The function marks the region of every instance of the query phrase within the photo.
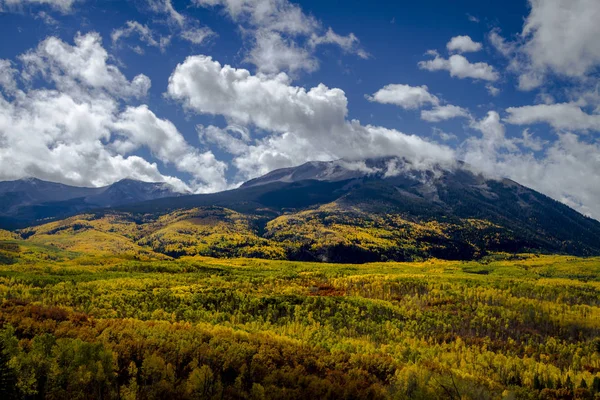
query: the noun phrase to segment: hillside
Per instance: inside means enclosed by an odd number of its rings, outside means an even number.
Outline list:
[[[518,253],[522,252],[555,253],[587,256],[600,255],[600,223],[584,216],[564,205],[510,180],[490,180],[463,167],[451,170],[437,169],[422,171],[405,169],[402,173],[391,176],[384,169],[390,160],[374,160],[367,163],[370,173],[346,170],[338,163],[312,163],[297,168],[277,171],[247,183],[238,189],[217,193],[155,200],[96,212],[19,231],[20,235],[29,240],[73,250],[85,248],[93,252],[95,244],[105,240],[114,244],[98,251],[107,251],[152,254],[174,257],[197,255],[221,257],[252,257],[312,261],[355,262],[420,260],[432,257],[444,259],[476,259],[495,252]]]

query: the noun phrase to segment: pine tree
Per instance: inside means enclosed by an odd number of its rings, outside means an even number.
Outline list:
[[[540,379],[538,374],[537,373],[534,375],[533,384],[534,389],[539,390],[543,389],[543,385]]]
[[[0,398],[8,400],[17,399],[16,378],[14,372],[10,368],[8,364],[9,362],[9,357],[5,350],[4,344],[0,342]]]
[[[571,380],[570,375],[567,375],[567,377],[565,383],[565,388],[571,390],[573,390],[573,384]]]
[[[592,387],[592,391],[595,393],[600,393],[600,378],[597,376],[595,376],[593,380]]]

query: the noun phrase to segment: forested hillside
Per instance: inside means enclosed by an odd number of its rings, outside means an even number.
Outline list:
[[[427,218],[417,219],[404,213],[379,213],[334,202],[314,208],[295,212],[291,211],[279,214],[265,208],[253,213],[243,213],[226,208],[213,206],[179,210],[167,213],[148,214],[111,211],[81,215],[15,232],[30,242],[57,246],[65,250],[86,252],[92,254],[116,253],[145,258],[176,258],[195,255],[218,257],[255,257],[269,259],[358,263],[380,261],[415,261],[433,257],[451,260],[466,260],[477,259],[496,252],[525,252],[550,253],[554,250],[560,252],[591,255],[596,253],[593,247],[566,241],[559,243],[553,238],[533,237],[486,220],[474,218]]]
[[[0,379],[3,399],[161,399],[165,398],[264,399],[393,399],[590,399],[600,395],[600,260],[556,256],[498,255],[473,262],[431,260],[419,263],[380,263],[357,265],[238,259],[227,260],[194,256],[171,260],[138,260],[126,255],[98,254],[94,256],[22,240],[1,241],[0,252],[6,261],[0,267]]]
[[[397,159],[382,158],[364,161],[368,172],[346,168],[344,162],[313,162],[297,167],[278,170],[248,182],[237,189],[209,194],[161,198],[170,194],[163,186],[124,180],[102,191],[104,206],[116,200],[132,204],[115,207],[91,210],[60,220],[61,213],[52,215],[52,209],[35,203],[36,209],[47,210],[50,214],[40,214],[24,228],[14,231],[22,238],[44,244],[54,244],[63,249],[96,253],[113,252],[143,257],[179,257],[193,255],[358,263],[389,260],[398,261],[424,260],[431,257],[452,260],[478,259],[494,252],[556,254],[583,256],[600,256],[600,222],[584,216],[565,205],[510,180],[495,180],[473,172],[465,164],[449,170],[439,167],[423,170]],[[69,208],[72,215],[89,208]],[[64,194],[56,187],[50,194],[57,196]],[[153,196],[159,199],[139,202]],[[400,170],[390,172],[391,165]],[[35,186],[53,184],[37,182]]]

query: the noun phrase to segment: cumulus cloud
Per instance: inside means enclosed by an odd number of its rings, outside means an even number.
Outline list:
[[[430,71],[439,71],[444,70],[449,71],[450,75],[461,79],[468,78],[487,81],[496,81],[500,78],[497,72],[491,65],[483,62],[471,63],[463,56],[458,54],[451,55],[447,60],[434,53],[434,59],[425,61],[420,61],[418,64],[419,68]]]
[[[238,182],[278,168],[293,166],[312,160],[333,160],[338,159],[359,160],[370,157],[394,156],[403,157],[412,162],[411,168],[428,168],[437,163],[452,166],[455,159],[463,159],[476,170],[492,178],[509,177],[567,204],[588,215],[600,218],[599,184],[597,171],[600,163],[598,143],[587,143],[570,133],[560,133],[556,142],[548,143],[527,130],[520,136],[509,137],[499,114],[491,110],[482,120],[469,117],[469,127],[481,134],[466,138],[456,152],[449,147],[433,143],[416,136],[377,126],[363,125],[347,118],[347,100],[343,91],[321,85],[308,89],[291,85],[288,75],[267,76],[223,65],[205,56],[190,57],[176,68],[169,80],[168,96],[181,103],[187,110],[202,114],[223,116],[228,124],[225,128],[214,126],[198,126],[198,133],[203,142],[213,144],[232,155],[232,164],[237,170]],[[415,98],[397,100],[393,86],[382,92],[385,100],[411,106],[422,103],[433,106],[431,111],[446,106],[436,105],[419,89]],[[455,135],[443,133],[435,134],[442,140],[456,140]],[[584,174],[590,179],[576,179]],[[411,92],[402,88],[400,93]]]
[[[0,11],[6,10],[11,11],[17,11],[21,10],[25,6],[46,6],[52,9],[60,12],[66,14],[72,11],[74,4],[82,0],[0,0]]]
[[[471,117],[467,109],[458,106],[452,105],[445,105],[441,106],[437,106],[429,110],[421,110],[421,119],[430,122],[438,122],[459,117]]]
[[[390,84],[379,90],[371,96],[366,96],[369,101],[385,104],[393,104],[401,107],[405,109],[418,109],[427,106],[434,106],[430,110],[421,110],[421,119],[430,122],[437,122],[458,117],[470,117],[468,110],[454,105],[441,105],[440,99],[428,92],[428,86],[411,86],[403,84]]]
[[[457,155],[478,170],[483,171],[489,176],[508,177],[526,186],[530,187],[566,204],[587,215],[600,220],[600,176],[597,172],[600,168],[600,143],[585,143],[572,133],[560,133],[557,140],[548,145],[525,130],[521,138],[507,138],[505,128],[496,112],[489,112],[482,120],[473,122],[472,127],[483,134],[479,137],[473,137],[464,142]],[[520,150],[518,145],[534,151],[544,151],[539,157]]]
[[[420,108],[425,105],[438,105],[441,101],[434,95],[430,94],[426,85],[418,86],[412,86],[404,84],[389,84],[376,92],[371,96],[367,96],[367,99],[372,102],[376,102],[384,104],[391,104],[399,106],[405,109],[415,109]]]
[[[478,42],[474,42],[469,36],[463,35],[465,36],[455,36],[448,42],[446,47],[449,52],[463,53],[470,52],[479,52],[482,48],[482,44]]]
[[[228,187],[224,176],[227,164],[217,160],[210,151],[201,152],[189,145],[172,122],[159,118],[145,105],[137,107],[127,107],[120,115],[112,126],[115,131],[126,138],[123,140],[117,140],[111,145],[122,154],[126,154],[143,146],[147,147],[153,154],[157,158],[164,163],[175,165],[179,171],[186,172],[192,175],[195,179],[194,186],[201,191],[214,191]]]
[[[319,22],[313,17],[305,14],[299,6],[286,0],[192,0],[193,4],[203,7],[221,7],[228,16],[233,20],[237,22],[242,22],[247,25],[259,28],[266,28],[273,31],[282,32],[293,34],[311,34],[320,26]]]
[[[519,125],[526,125],[538,123],[546,123],[558,130],[578,130],[585,131],[589,130],[596,131],[600,131],[600,114],[589,114],[583,111],[580,106],[574,103],[559,103],[557,104],[541,104],[528,106],[507,108],[506,110],[509,115],[505,120],[509,123]]]
[[[0,179],[4,180],[21,178],[27,176],[70,184],[99,186],[109,184],[124,178],[167,182],[181,190],[213,191],[225,188],[224,170],[226,166],[216,160],[211,152],[198,150],[189,145],[171,122],[158,118],[146,105],[122,107],[133,95],[145,95],[150,85],[150,79],[139,75],[129,81],[115,65],[109,63],[99,35],[92,33],[85,35],[77,35],[73,46],[54,37],[47,38],[36,48],[21,56],[19,66],[2,62],[4,66],[9,65],[14,72],[11,80],[4,79],[0,96]],[[158,165],[132,153],[141,148],[148,148],[156,159],[192,176],[192,181],[187,184],[175,177],[161,174]],[[42,84],[38,81],[34,90],[28,82],[37,77],[41,78]]]
[[[518,75],[518,88],[527,92],[545,85],[549,76],[556,76],[579,83],[589,79],[596,80],[595,75],[600,64],[600,43],[595,39],[600,33],[600,27],[597,21],[600,17],[600,3],[595,0],[529,0],[530,11],[525,21],[522,31],[516,40],[508,41],[501,36],[498,28],[491,31],[488,38],[497,51],[509,60],[508,70]]]
[[[299,6],[286,0],[191,0],[197,7],[218,7],[235,22],[239,25],[244,34],[244,38],[250,42],[250,49],[245,60],[250,63],[254,64],[259,72],[270,73],[276,73],[282,71],[293,73],[300,71],[313,72],[320,66],[315,56],[315,51],[318,46],[329,44],[338,46],[345,53],[355,54],[364,60],[370,56],[360,45],[359,39],[352,33],[344,36],[334,32],[332,28],[325,29],[320,22],[312,16],[305,14]]]
[[[243,126],[235,125],[229,125],[225,128],[220,128],[212,125],[205,127],[201,124],[196,127],[200,141],[209,144],[213,144],[224,150],[228,153],[234,155],[242,155],[249,150],[250,135],[249,130]]]
[[[242,124],[252,124],[262,129],[281,131],[294,130],[307,127],[319,132],[325,131],[344,122],[347,110],[347,100],[343,91],[339,89],[330,89],[322,84],[307,91],[303,88],[291,86],[289,77],[283,73],[273,77],[261,74],[253,75],[247,70],[234,68],[227,65],[223,66],[209,56],[191,56],[178,66],[169,78],[168,93],[171,98],[181,101],[187,108],[203,114],[222,115]]]
[[[200,114],[219,115],[225,117],[230,126],[247,126],[267,134],[252,138],[248,131],[229,128],[199,127],[199,133],[202,139],[218,145],[233,156],[233,164],[237,167],[240,179],[251,178],[277,168],[293,166],[311,160],[332,160],[341,158],[356,160],[372,157],[399,156],[410,160],[416,168],[439,162],[450,164],[454,162],[454,154],[450,148],[429,142],[415,135],[408,135],[398,131],[370,125],[365,126],[354,120],[347,120],[347,98],[342,90],[329,88],[322,84],[308,90],[292,85],[289,77],[283,73],[273,76],[260,74],[254,75],[244,69],[237,69],[217,62],[206,56],[192,56],[177,66],[169,79],[168,96],[182,103],[185,108]]]
[[[187,187],[179,179],[161,175],[156,164],[134,155],[127,157],[109,150],[103,143],[110,139],[110,127],[117,114],[115,102],[109,100],[79,101],[67,95],[49,90],[37,90],[21,94],[12,102],[0,97],[0,179],[7,180],[31,176],[52,181],[78,185],[102,186],[124,178],[130,178],[148,181],[167,181],[181,189]]]
[[[516,150],[517,148],[515,144],[505,136],[505,126],[501,123],[499,114],[494,111],[490,111],[485,118],[478,121],[473,120],[470,127],[483,133],[481,137],[469,137],[462,145],[463,150],[462,157],[464,161],[489,175],[501,177],[496,167],[500,153],[505,149]]]
[[[118,97],[144,97],[151,86],[151,80],[141,73],[129,81],[115,65],[107,63],[108,54],[102,46],[102,39],[98,33],[90,33],[85,35],[77,34],[75,38],[75,45],[73,46],[55,37],[50,37],[41,42],[36,49],[27,52],[19,57],[24,66],[22,76],[29,81],[39,75],[43,78],[54,83],[60,91],[73,93],[89,90],[102,91]]]
[[[285,70],[293,74],[299,71],[314,72],[319,68],[319,62],[307,49],[297,46],[293,40],[286,39],[279,33],[273,31],[263,30],[255,32],[254,45],[245,59],[245,61],[256,65],[261,72],[273,74],[283,70]]]
[[[570,77],[581,77],[595,70],[600,62],[600,43],[597,39],[600,35],[600,3],[595,0],[555,0],[551,1],[537,0],[529,0],[531,11],[525,22],[522,34],[526,39],[523,50],[529,57],[533,68],[541,70],[548,70]]]

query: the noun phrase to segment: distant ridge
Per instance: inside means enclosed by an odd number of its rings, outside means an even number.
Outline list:
[[[168,183],[145,182],[128,179],[124,179],[104,187],[80,187],[45,181],[35,178],[25,178],[18,180],[0,182],[0,228],[12,229],[25,226],[49,219],[59,218],[94,209],[106,207],[112,207],[149,200],[183,195],[175,191]]]

